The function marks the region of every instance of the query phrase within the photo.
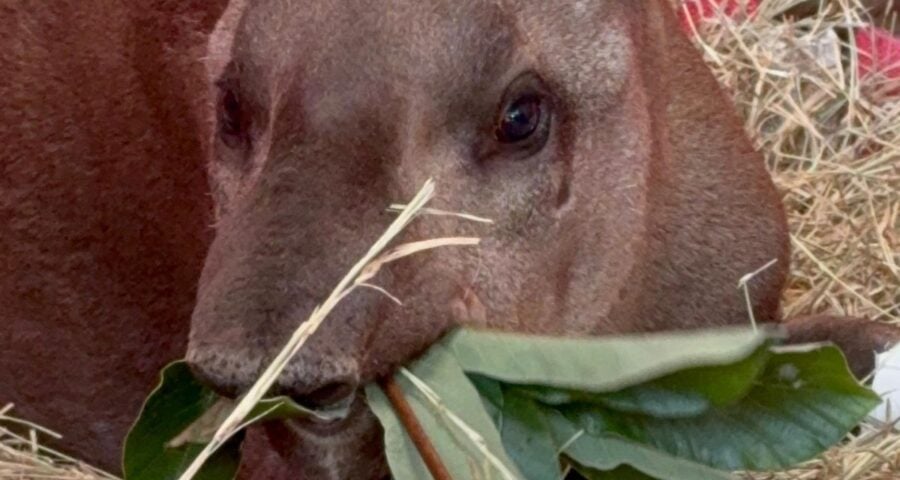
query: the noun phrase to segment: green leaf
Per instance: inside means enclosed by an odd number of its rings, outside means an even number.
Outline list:
[[[734,363],[747,358],[776,334],[770,330],[757,333],[745,328],[722,329],[649,335],[633,335],[617,337],[583,338],[563,338],[463,329],[449,336],[445,341],[466,372],[499,380],[505,383],[526,386],[540,385],[565,390],[599,393],[617,391],[687,369]]]
[[[602,471],[589,468],[579,464],[573,460],[569,460],[569,464],[574,471],[578,473],[579,477],[587,480],[657,480],[655,478],[626,465],[621,466],[611,471]]]
[[[426,395],[403,374],[397,374],[396,379],[405,394],[406,398],[447,468],[455,480],[492,478],[497,479],[505,478],[500,470],[486,460],[486,455],[476,447],[470,436],[452,421],[446,410],[452,412],[482,437],[487,448],[515,478],[522,478],[521,474],[506,454],[498,432],[495,428],[477,392],[460,368],[455,358],[440,344],[430,349],[425,356],[408,367],[409,371],[418,378],[423,380],[440,398],[440,406],[435,406]],[[376,385],[367,385],[366,393],[369,406],[379,419],[384,429],[387,459],[394,478],[398,480],[417,480],[431,477],[386,396]]]
[[[877,396],[857,383],[847,367],[842,353],[836,347],[821,346],[805,351],[783,351],[772,355],[764,371],[744,398],[736,403],[711,409],[700,415],[687,418],[667,418],[599,408],[586,404],[558,407],[564,414],[592,435],[602,435],[611,431],[681,458],[690,459],[725,470],[768,470],[788,467],[813,457],[841,440],[879,401]],[[720,379],[706,377],[712,385]]]
[[[558,480],[562,474],[559,457],[561,446],[553,436],[550,424],[545,417],[545,408],[541,406],[533,399],[494,382],[494,386],[489,385],[489,380],[481,378],[475,385],[481,392],[488,391],[492,394],[488,398],[482,393],[483,398],[490,402],[496,413],[493,417],[500,433],[503,444],[510,457],[529,480]]]
[[[166,448],[167,443],[186,429],[217,403],[219,397],[213,392],[197,382],[184,362],[176,362],[163,369],[160,385],[149,396],[137,421],[130,431],[125,441],[123,461],[124,479],[129,480],[175,480],[199,453],[203,446],[199,444],[185,444],[177,448]],[[211,458],[194,479],[201,480],[225,480],[233,478],[238,466],[240,439],[233,439]]]
[[[672,456],[664,452],[624,439],[609,435],[594,435],[578,427],[558,412],[547,410],[546,417],[550,422],[555,436],[564,446],[564,454],[575,462],[582,470],[587,469],[596,473],[623,470],[628,471],[630,467],[647,476],[662,480],[729,480],[733,477],[726,473],[692,461]]]
[[[455,479],[522,478],[530,480],[558,480],[566,466],[591,479],[725,480],[732,477],[720,470],[766,470],[789,466],[807,459],[840,441],[880,400],[855,380],[838,348],[818,345],[801,348],[769,348],[773,332],[754,333],[735,329],[609,338],[566,339],[464,330],[451,335],[396,377],[416,416]],[[174,480],[193,459],[234,405],[197,383],[183,362],[165,368],[161,385],[152,393],[125,443],[125,480]],[[402,480],[430,477],[389,402],[378,386],[368,385],[365,389],[370,407],[384,426],[386,454],[395,479]],[[248,423],[273,419],[316,416],[327,421],[343,417],[346,408],[323,412],[306,409],[283,397],[262,401],[249,416]],[[228,480],[237,469],[240,438],[234,439],[212,458],[196,478],[203,480]]]
[[[590,456],[585,443],[609,449],[610,438],[659,455],[672,456],[727,470],[763,470],[787,467],[810,458],[839,442],[879,401],[874,394],[857,383],[848,370],[842,354],[835,348],[818,345],[799,349],[770,349],[764,336],[742,334],[738,331],[665,334],[615,339],[554,339],[468,330],[446,340],[469,375],[473,377],[490,404],[510,454],[519,463],[535,460],[524,453],[526,445],[536,445],[534,456],[545,456],[546,446],[564,441],[547,442],[533,412],[512,425],[530,425],[531,429],[513,435],[503,426],[525,409],[520,401],[509,409],[511,397],[527,397],[578,426],[587,436],[572,448],[582,449],[583,458],[576,459],[585,467],[605,472],[615,466],[590,464],[608,453],[596,451]],[[650,474],[640,463],[633,467]]]
[[[594,404],[621,412],[651,415],[660,418],[681,418],[699,415],[713,407],[732,404],[745,396],[765,367],[770,355],[768,346],[761,346],[747,358],[725,365],[692,368],[671,374],[655,380],[614,392],[600,393],[556,389],[538,386],[518,387],[519,391],[549,405],[561,405],[579,403]]]
[[[222,398],[194,378],[184,361],[170,364],[163,371],[160,385],[149,396],[138,419],[126,438],[123,459],[123,469],[126,480],[176,480],[212,438],[218,428],[231,412],[236,404],[234,400]],[[252,409],[245,422],[248,425],[268,420],[315,417],[327,421],[345,417],[349,408],[345,405],[324,411],[316,411],[300,406],[285,396],[262,400]],[[221,447],[194,478],[198,480],[226,480],[234,477],[239,464],[241,438],[240,434]]]
[[[251,409],[244,422],[248,426],[254,424],[271,420],[298,418],[315,418],[321,421],[335,421],[346,417],[349,411],[350,401],[334,406],[328,409],[318,411],[309,409],[298,404],[289,398],[281,396],[264,399]],[[196,420],[177,436],[167,443],[168,448],[177,448],[189,443],[204,444],[211,442],[216,432],[237,405],[237,400],[225,398],[219,398],[217,402],[210,407]]]
[[[493,406],[499,410],[498,423],[503,442],[509,454],[529,480],[557,480],[561,478],[560,455],[564,454],[568,463],[590,480],[594,478],[648,478],[639,471],[629,471],[629,465],[643,470],[648,474],[667,472],[664,476],[654,477],[666,480],[722,480],[730,478],[727,474],[687,460],[676,458],[662,452],[618,438],[606,436],[592,437],[549,406],[541,405],[531,398],[514,389],[503,388],[503,397],[494,397]],[[621,475],[630,472],[633,477],[609,476],[614,473]]]
[[[313,418],[326,422],[344,419],[349,414],[349,410],[352,399],[348,398],[343,403],[331,406],[322,410],[314,410],[298,404],[288,397],[280,396],[263,399],[253,408],[247,418],[254,423],[271,420],[306,418]]]

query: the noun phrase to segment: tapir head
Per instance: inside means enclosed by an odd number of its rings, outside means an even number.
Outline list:
[[[460,323],[527,332],[580,335],[734,323],[748,318],[736,285],[738,278],[777,257],[784,263],[784,220],[772,184],[733,112],[697,54],[681,35],[667,2],[624,0],[396,0],[381,2],[354,0],[252,0],[246,5],[233,5],[212,42],[218,113],[215,154],[208,165],[217,209],[216,237],[207,259],[194,316],[188,357],[199,376],[231,395],[245,390],[298,327],[394,218],[386,206],[410,199],[427,178],[434,177],[439,191],[432,207],[480,215],[495,221],[488,226],[438,216],[419,219],[403,234],[406,241],[453,235],[482,236],[479,248],[441,248],[391,265],[372,281],[404,302],[399,306],[378,291],[361,289],[344,300],[293,361],[276,385],[277,391],[317,405],[338,401],[422,351],[453,325]],[[774,319],[783,272],[778,267],[758,277],[753,293],[757,318]],[[344,440],[370,418],[327,430],[303,430],[305,436],[348,456],[335,469],[360,462]]]

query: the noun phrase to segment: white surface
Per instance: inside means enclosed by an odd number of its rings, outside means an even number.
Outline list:
[[[896,345],[890,350],[876,355],[876,367],[872,387],[874,391],[886,400],[869,415],[874,419],[881,422],[897,422],[900,417],[900,345]]]

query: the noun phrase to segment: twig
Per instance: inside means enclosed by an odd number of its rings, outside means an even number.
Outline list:
[[[435,480],[452,480],[451,476],[424,430],[416,417],[414,412],[405,398],[402,390],[391,375],[381,380],[379,384],[389,400],[426,466]]]
[[[489,448],[485,439],[480,433],[470,426],[447,406],[440,397],[428,384],[404,367],[400,367],[399,372],[410,381],[437,411],[465,434],[486,459],[501,475],[505,480],[521,480],[519,476],[513,473],[502,460],[495,455]]]

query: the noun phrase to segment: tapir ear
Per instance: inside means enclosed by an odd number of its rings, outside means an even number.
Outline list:
[[[691,42],[682,28],[676,12],[676,7],[671,0],[646,0],[630,2],[626,2],[634,10],[633,21],[634,40],[638,45],[639,63],[646,88],[652,89],[652,98],[656,107],[664,109],[670,120],[688,119],[703,120],[707,116],[727,120],[723,128],[728,131],[726,136],[744,139],[742,122],[731,107],[730,99],[725,94],[705,63],[699,50]],[[745,149],[751,149],[749,142],[743,142]]]
[[[639,292],[663,292],[655,302],[641,302],[641,316],[653,324],[674,327],[671,319],[678,318],[683,327],[747,322],[748,314],[736,286],[741,277],[777,259],[777,265],[754,278],[752,295],[756,320],[777,321],[779,298],[788,265],[788,242],[785,219],[780,199],[760,153],[756,152],[731,101],[703,60],[701,53],[684,34],[670,0],[621,0],[631,11],[631,28],[641,85],[646,94],[653,138],[649,179],[650,252]]]

